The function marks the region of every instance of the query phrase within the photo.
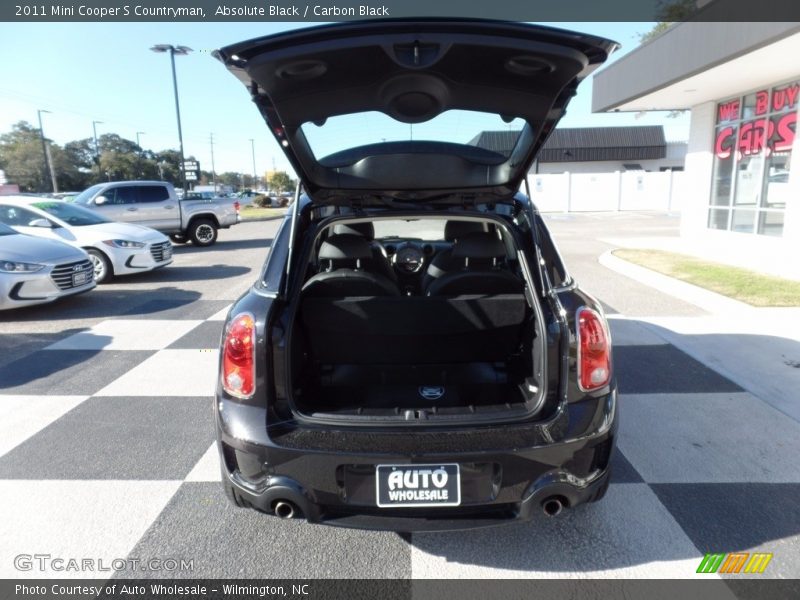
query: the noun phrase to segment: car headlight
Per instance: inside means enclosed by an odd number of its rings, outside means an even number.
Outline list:
[[[45,267],[45,265],[34,263],[16,262],[12,261],[0,260],[0,271],[8,273],[31,273],[39,271]]]
[[[103,243],[109,246],[117,248],[124,248],[128,249],[137,248],[145,248],[145,243],[127,240],[114,239],[112,240],[104,240]]]

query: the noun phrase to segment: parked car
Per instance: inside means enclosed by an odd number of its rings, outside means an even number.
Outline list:
[[[219,229],[229,228],[240,221],[238,202],[224,198],[200,199],[187,198],[180,201],[172,184],[160,181],[123,181],[98,184],[87,189],[74,199],[74,203],[94,211],[113,221],[140,224],[168,234],[175,243],[184,243],[189,241],[198,246],[210,246],[216,242]]]
[[[51,302],[63,297],[88,292],[96,286],[93,275],[92,264],[85,252],[66,243],[22,234],[7,226],[0,223],[0,310]]]
[[[100,284],[115,276],[146,272],[172,264],[173,249],[168,237],[150,228],[128,223],[116,223],[73,203],[29,197],[10,196],[0,198],[0,221],[22,233],[62,241],[85,250],[88,254],[93,266],[95,280]]]
[[[527,519],[602,498],[607,490],[617,427],[617,390],[612,368],[611,338],[601,305],[569,276],[546,226],[529,198],[519,191],[541,145],[559,120],[578,83],[605,60],[616,44],[597,37],[530,25],[494,22],[417,21],[353,22],[278,34],[226,47],[215,53],[247,87],[300,178],[305,192],[287,213],[256,283],[234,303],[225,321],[214,410],[225,492],[233,503],[283,517],[342,526],[401,530],[467,528]]]

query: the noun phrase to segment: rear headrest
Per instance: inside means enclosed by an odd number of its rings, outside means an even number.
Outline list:
[[[499,239],[495,233],[483,232],[472,232],[457,239],[452,250],[452,258],[459,258],[486,259],[494,259],[506,256],[506,250],[503,242]]]
[[[444,236],[447,241],[454,241],[470,233],[477,232],[481,232],[485,231],[484,224],[476,221],[447,221],[445,225]]]
[[[375,236],[375,233],[373,224],[369,222],[362,222],[360,223],[336,224],[333,228],[333,234],[338,235],[342,234],[359,235],[369,240],[373,240]]]
[[[349,234],[339,234],[330,237],[322,243],[319,252],[319,260],[344,260],[348,259],[353,260],[371,258],[372,252],[369,242],[363,237],[359,235]]]

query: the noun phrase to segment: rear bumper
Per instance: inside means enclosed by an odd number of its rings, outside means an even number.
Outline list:
[[[529,520],[542,515],[545,501],[556,498],[567,508],[602,498],[610,476],[609,463],[616,436],[616,391],[605,396],[566,406],[543,437],[530,432],[531,445],[518,447],[520,432],[508,432],[508,425],[493,431],[473,432],[460,439],[447,440],[449,434],[438,434],[438,445],[411,432],[401,441],[383,433],[316,432],[310,436],[279,435],[255,444],[230,435],[232,426],[238,434],[254,430],[241,418],[258,418],[259,410],[217,398],[217,429],[223,476],[234,503],[273,514],[277,502],[290,502],[298,515],[310,522],[355,528],[403,531],[436,531],[474,528]],[[429,464],[433,463],[458,463],[461,467],[461,505],[454,507],[378,508],[375,495],[375,466],[379,464]],[[331,448],[323,439],[330,433],[341,441],[339,449]],[[515,429],[541,428],[541,424],[520,426]],[[496,446],[493,441],[505,439],[507,446]],[[408,452],[408,442],[422,451]],[[392,452],[392,446],[404,447],[402,452]],[[300,438],[306,447],[297,447]],[[452,448],[442,451],[441,445]]]

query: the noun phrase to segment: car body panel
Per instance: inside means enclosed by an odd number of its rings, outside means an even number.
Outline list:
[[[185,233],[190,226],[192,221],[198,218],[208,218],[215,222],[219,228],[227,228],[238,223],[240,219],[235,206],[235,200],[218,197],[198,200],[179,200],[177,193],[171,183],[159,181],[124,181],[99,184],[85,191],[77,203],[106,217],[111,220],[144,225],[165,233]],[[162,199],[155,201],[142,201],[142,197],[147,195],[141,189],[154,190],[163,190]],[[107,201],[99,204],[95,201],[102,195]]]
[[[96,286],[88,256],[85,252],[66,243],[27,235],[18,232],[8,233],[12,229],[0,224],[0,262],[5,263],[7,261],[42,265],[43,269],[28,273],[10,273],[0,270],[0,310],[15,308],[51,302],[66,296],[88,292]],[[79,274],[86,282],[75,286],[72,276]]]
[[[2,197],[0,201],[0,219],[9,216],[1,212],[11,207],[24,210],[48,221],[50,227],[13,224],[7,221],[17,231],[30,235],[48,239],[62,241],[78,248],[93,248],[103,253],[110,261],[116,275],[122,275],[148,271],[172,264],[171,245],[167,237],[154,229],[131,223],[107,222],[90,225],[74,226],[33,205],[46,200],[17,197]],[[116,239],[142,243],[142,248],[118,248],[103,242]]]

